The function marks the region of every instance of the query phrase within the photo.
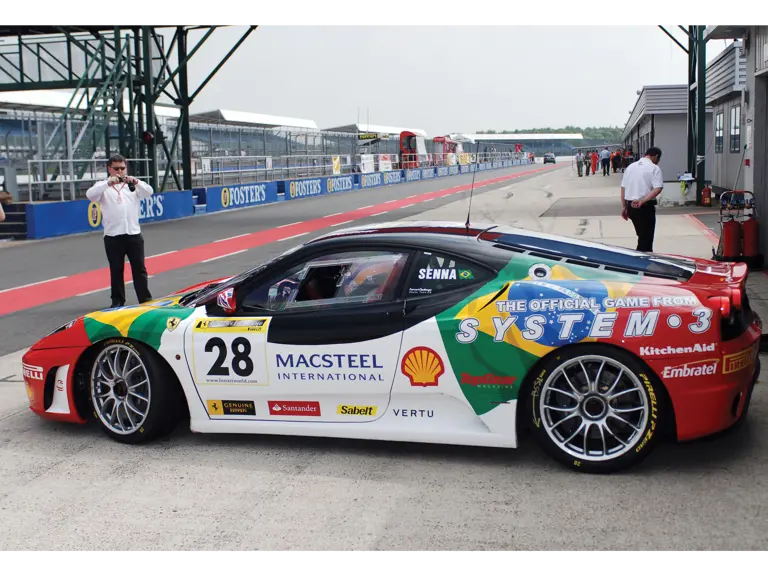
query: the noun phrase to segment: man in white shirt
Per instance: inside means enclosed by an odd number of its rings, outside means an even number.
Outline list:
[[[582,177],[584,158],[584,156],[580,149],[579,149],[575,157],[575,160],[577,168],[578,173],[578,177]]]
[[[154,193],[151,186],[127,174],[127,168],[124,156],[117,154],[108,159],[107,167],[109,178],[98,182],[86,192],[88,199],[99,204],[101,208],[105,248],[110,267],[111,287],[111,306],[117,307],[125,305],[124,264],[126,256],[130,262],[134,286],[139,303],[143,303],[152,299],[148,286],[147,273],[144,262],[144,242],[139,222],[140,199],[149,197]]]
[[[610,153],[605,146],[600,153],[601,164],[604,176],[610,175]]]
[[[662,153],[658,147],[651,147],[639,161],[633,163],[627,167],[622,178],[621,191],[622,217],[632,221],[638,238],[637,251],[652,252],[656,221],[655,208],[657,202],[655,198],[661,193],[664,185],[662,172],[658,166]]]

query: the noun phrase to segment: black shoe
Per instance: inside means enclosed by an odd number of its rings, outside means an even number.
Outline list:
[[[121,303],[112,301],[110,308],[115,308],[122,307],[126,304],[123,302]]]

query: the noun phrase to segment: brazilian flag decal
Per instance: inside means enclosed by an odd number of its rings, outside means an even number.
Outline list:
[[[468,280],[475,279],[471,270],[459,270],[458,275],[460,279],[464,280]]]

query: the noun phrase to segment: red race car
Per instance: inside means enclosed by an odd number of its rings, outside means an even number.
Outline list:
[[[625,468],[640,461],[664,438],[687,440],[726,430],[745,416],[759,371],[760,318],[751,310],[745,290],[747,266],[633,251],[501,226],[467,227],[462,223],[395,223],[337,231],[293,249],[262,266],[142,305],[94,312],[63,326],[35,344],[22,360],[32,410],[42,417],[80,423],[93,415],[112,439],[132,444],[169,433],[182,418],[197,432],[290,434],[515,448],[524,429],[555,459],[579,471],[602,472]]]

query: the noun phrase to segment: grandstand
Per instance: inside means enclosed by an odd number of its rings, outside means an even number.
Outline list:
[[[570,156],[575,154],[574,150],[576,147],[597,146],[604,144],[603,140],[597,141],[585,139],[581,133],[553,133],[549,134],[541,133],[497,134],[464,134],[462,135],[482,144],[522,144],[524,151],[533,153],[538,156],[551,152],[558,156]]]

